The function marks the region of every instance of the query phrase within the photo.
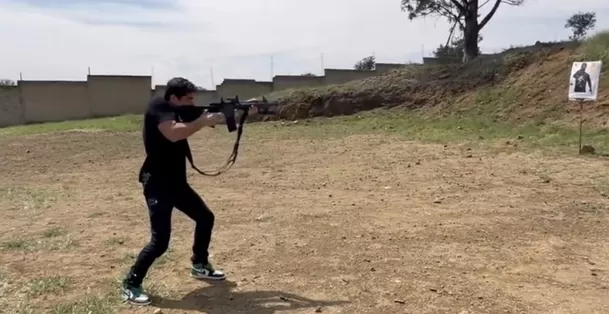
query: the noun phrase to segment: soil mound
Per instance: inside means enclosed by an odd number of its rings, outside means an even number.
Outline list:
[[[567,100],[568,77],[572,61],[605,59],[607,53],[599,56],[598,41],[609,48],[609,33],[602,33],[587,42],[575,42],[537,43],[532,46],[510,49],[498,54],[482,56],[468,64],[436,65],[415,65],[378,76],[338,85],[290,90],[268,95],[267,98],[277,100],[281,103],[280,115],[263,117],[264,120],[288,119],[292,120],[324,116],[350,115],[358,112],[380,108],[402,107],[406,109],[445,108],[456,110],[463,107],[495,105],[501,101],[503,108],[501,113],[505,119],[519,119],[536,115],[540,112],[547,112],[550,104],[551,110],[564,109],[565,113],[573,112],[572,108],[580,108]],[[597,107],[607,103],[603,88],[605,80],[601,79],[601,90]],[[590,115],[602,122],[607,112],[596,113]],[[590,42],[594,42],[598,51],[592,51]],[[482,94],[486,95],[486,99],[481,99]]]

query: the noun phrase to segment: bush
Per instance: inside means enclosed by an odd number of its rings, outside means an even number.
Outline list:
[[[609,29],[604,31],[600,32],[585,41],[582,46],[580,58],[583,60],[595,61],[600,60],[603,62],[603,68],[609,65]]]

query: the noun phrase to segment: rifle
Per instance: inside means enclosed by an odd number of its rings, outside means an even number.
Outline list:
[[[198,169],[194,164],[191,150],[187,144],[186,156],[192,168],[196,170],[199,174],[209,176],[217,176],[229,170],[236,161],[238,153],[239,144],[243,131],[243,127],[248,116],[249,111],[251,107],[257,107],[259,114],[277,114],[279,106],[277,102],[270,102],[264,97],[260,100],[251,99],[245,102],[240,102],[238,96],[234,98],[221,98],[220,102],[211,103],[204,106],[183,106],[178,113],[184,122],[190,122],[195,120],[200,117],[203,113],[223,113],[228,131],[231,132],[237,131],[237,137],[234,144],[232,152],[225,165],[221,167],[214,172],[205,172]],[[237,111],[241,111],[242,113],[237,127],[236,116]]]

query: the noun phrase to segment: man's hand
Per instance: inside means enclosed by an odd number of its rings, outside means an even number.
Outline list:
[[[259,110],[259,108],[257,106],[253,105],[249,107],[248,114],[249,115],[254,115],[258,114]],[[247,99],[246,103],[250,102],[254,102],[259,100],[256,98],[252,98],[248,100]]]
[[[218,124],[222,123],[225,119],[224,115],[221,113],[203,113],[199,118],[197,122],[201,124],[203,126],[214,127]]]
[[[258,107],[256,106],[251,106],[248,112],[248,115],[256,115],[259,111]]]

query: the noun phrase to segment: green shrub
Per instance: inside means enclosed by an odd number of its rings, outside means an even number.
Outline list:
[[[582,45],[580,58],[584,60],[594,61],[601,60],[603,63],[603,68],[609,65],[609,30],[605,30],[598,33],[586,40]]]

